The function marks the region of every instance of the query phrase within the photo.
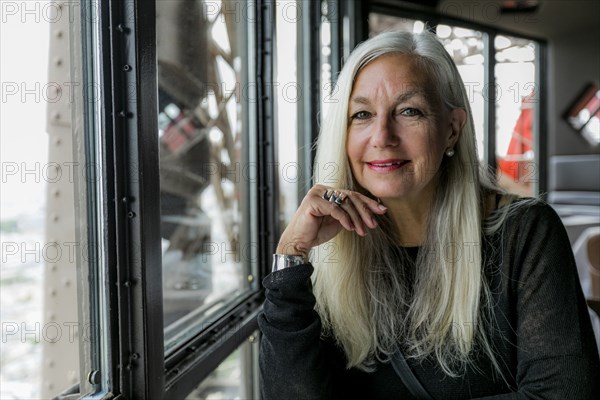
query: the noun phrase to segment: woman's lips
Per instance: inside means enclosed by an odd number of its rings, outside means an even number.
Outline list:
[[[374,160],[366,163],[369,169],[378,172],[388,172],[396,170],[401,168],[410,162],[409,160],[390,159],[388,160]]]

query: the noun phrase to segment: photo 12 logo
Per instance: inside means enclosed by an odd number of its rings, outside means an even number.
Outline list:
[[[30,22],[41,23],[49,23],[54,24],[67,19],[69,23],[74,23],[78,15],[81,15],[82,7],[86,9],[84,14],[97,21],[98,11],[96,5],[92,2],[82,1],[15,1],[0,1],[0,19],[3,23],[26,23]]]
[[[41,323],[43,322],[7,321],[1,322],[2,336],[2,344],[10,343],[16,341],[22,343],[30,342],[39,343],[43,342],[54,343],[65,340],[69,343],[73,343],[79,340],[89,341],[93,341],[95,337],[100,337],[100,332],[97,327],[90,324],[82,324],[78,322],[69,322],[65,321],[61,322],[52,321]]]

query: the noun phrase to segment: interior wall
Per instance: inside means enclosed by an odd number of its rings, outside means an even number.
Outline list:
[[[593,147],[577,132],[566,123],[562,116],[588,83],[600,83],[600,45],[597,38],[600,37],[600,29],[596,29],[594,33],[589,30],[581,30],[569,35],[563,35],[550,39],[548,45],[549,50],[548,87],[549,104],[548,123],[548,156],[555,155],[578,154],[600,154],[600,146]]]

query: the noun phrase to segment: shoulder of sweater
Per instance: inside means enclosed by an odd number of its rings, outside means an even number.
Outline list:
[[[531,223],[539,223],[543,224],[560,222],[560,218],[554,209],[542,199],[526,197],[516,199],[507,207],[510,207],[507,218],[512,219],[520,225]]]
[[[566,237],[566,232],[563,224],[560,218],[554,209],[543,200],[535,198],[517,198],[510,203],[505,210],[506,214],[501,229],[496,233],[508,240],[507,244],[511,243],[521,248],[526,244],[529,246],[534,242],[557,239]],[[558,234],[558,236],[553,238],[554,234]]]

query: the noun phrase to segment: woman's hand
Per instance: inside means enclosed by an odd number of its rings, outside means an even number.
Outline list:
[[[307,193],[297,211],[281,236],[276,252],[277,254],[300,255],[307,256],[310,249],[328,241],[338,234],[343,229],[354,231],[364,237],[367,233],[367,229],[374,229],[377,225],[374,216],[384,214],[387,209],[376,201],[356,192],[344,190],[336,190],[344,196],[342,204],[338,205],[323,198],[323,195],[327,189],[330,193],[334,189],[321,185],[315,185]]]

